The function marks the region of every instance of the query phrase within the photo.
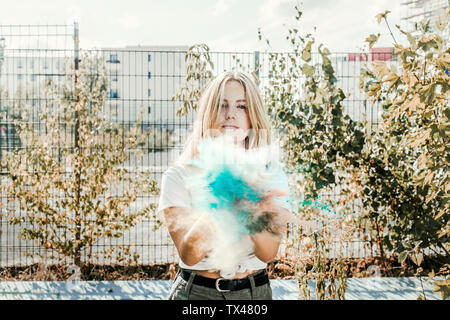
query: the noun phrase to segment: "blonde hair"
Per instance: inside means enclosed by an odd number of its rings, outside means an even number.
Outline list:
[[[198,105],[198,112],[196,120],[194,121],[192,133],[187,138],[183,151],[175,164],[184,164],[191,159],[195,158],[198,154],[197,145],[201,138],[215,136],[217,132],[214,130],[219,116],[219,111],[223,100],[225,84],[229,81],[237,81],[244,87],[247,110],[250,122],[250,133],[245,139],[245,148],[247,149],[271,144],[272,128],[271,130],[270,121],[265,109],[264,103],[258,87],[251,76],[241,71],[231,71],[223,73],[212,80],[203,92]]]

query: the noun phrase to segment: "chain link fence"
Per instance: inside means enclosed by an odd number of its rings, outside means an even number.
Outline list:
[[[104,61],[108,83],[108,99],[104,107],[105,114],[110,120],[128,128],[135,122],[141,111],[143,116],[141,128],[146,136],[146,143],[140,147],[143,154],[140,159],[130,159],[124,166],[133,166],[137,163],[144,168],[151,170],[152,177],[160,184],[162,174],[176,159],[191,128],[196,115],[195,110],[183,116],[175,115],[180,101],[172,101],[172,97],[185,80],[185,57],[188,47],[146,47],[106,48],[98,50],[79,50],[78,24],[73,25],[50,26],[24,25],[0,25],[0,115],[0,160],[5,153],[21,147],[21,141],[11,120],[19,116],[16,111],[26,104],[38,109],[50,99],[44,92],[47,82],[61,83],[74,75],[77,63],[85,53],[99,57]],[[337,84],[347,95],[344,112],[354,120],[366,120],[376,127],[381,116],[377,106],[369,105],[359,90],[360,68],[371,59],[392,60],[390,52],[381,53],[376,57],[365,54],[343,53],[332,53],[331,58],[338,80]],[[122,245],[132,245],[132,252],[139,255],[138,264],[168,263],[178,261],[178,256],[165,227],[152,231],[156,221],[151,219],[143,221],[124,233],[122,237],[111,240],[102,240],[95,244],[96,250]],[[40,262],[38,255],[43,253],[43,248],[33,241],[19,239],[20,226],[10,224],[8,212],[14,199],[8,199],[3,192],[0,196],[0,266],[21,266]],[[259,66],[259,75],[262,88],[270,77],[268,73],[269,52],[210,52],[215,74],[241,65],[251,70]],[[354,257],[366,257],[377,254],[364,246],[364,241],[357,240],[346,245],[344,254]],[[151,203],[157,203],[158,196],[139,197],[131,210],[136,210]],[[27,222],[25,212],[15,209],[15,214],[24,217],[24,226]],[[91,262],[101,264],[114,263],[106,258]],[[3,184],[9,172],[1,171],[0,179]],[[35,127],[39,129],[43,124],[34,116]],[[337,188],[334,197],[340,196]]]

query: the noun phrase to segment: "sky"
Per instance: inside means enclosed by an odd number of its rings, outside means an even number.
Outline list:
[[[392,39],[385,24],[378,24],[375,15],[386,10],[392,11],[388,16],[394,35],[399,34],[395,27],[400,21],[401,0],[159,0],[17,0],[11,1],[1,0],[0,13],[0,25],[56,24],[79,23],[80,45],[82,49],[123,47],[128,46],[188,46],[201,43],[207,44],[212,51],[227,51],[250,52],[257,50],[263,51],[268,49],[266,42],[258,40],[258,28],[265,38],[269,39],[273,51],[289,51],[290,46],[286,39],[287,27],[297,27],[303,34],[311,33],[316,37],[316,43],[322,43],[333,52],[359,51],[368,46],[363,40],[371,34],[381,33],[378,47],[392,46]],[[300,7],[303,14],[299,21],[295,20],[295,5]]]

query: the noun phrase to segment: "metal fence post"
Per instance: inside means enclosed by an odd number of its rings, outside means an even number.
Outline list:
[[[5,141],[5,146],[7,146],[8,130],[8,125],[9,124],[5,123],[5,126],[0,126],[0,162],[2,159],[3,148],[2,141]],[[4,59],[4,51],[5,45],[4,43],[5,39],[4,37],[0,37],[0,82],[1,84],[2,71],[2,67]],[[2,109],[2,97],[0,92],[0,112]]]
[[[74,262],[76,266],[80,267],[81,263],[81,254],[80,250],[77,245],[81,239],[80,205],[81,183],[81,175],[80,168],[75,168],[76,189],[75,194],[76,203],[75,214],[75,222],[76,228],[75,239],[74,258]],[[77,86],[78,82],[79,70],[79,34],[78,23],[74,21],[74,93],[75,103],[77,103],[79,99],[79,94]],[[75,113],[74,146],[75,150],[74,151],[79,153],[79,126],[80,124],[78,112],[75,108]]]
[[[256,75],[259,81],[260,73],[259,75],[260,67],[260,53],[259,51],[255,51],[254,54],[254,67]]]

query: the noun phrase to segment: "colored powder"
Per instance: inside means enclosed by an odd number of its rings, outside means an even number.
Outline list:
[[[320,200],[321,196],[318,196],[320,197],[313,199],[315,200],[313,203],[311,199],[306,198],[299,202],[299,206],[301,204],[302,207],[308,206],[312,206],[311,205],[320,210],[325,210],[329,212],[330,213],[336,214],[338,212],[330,210],[328,207],[328,202],[321,202]],[[344,213],[340,215],[345,217],[345,213]]]
[[[211,189],[211,194],[217,198],[217,202],[212,202],[211,205],[215,208],[221,208],[228,207],[236,201],[243,199],[247,199],[252,202],[259,202],[262,198],[257,190],[244,182],[242,178],[237,177],[233,174],[228,166],[225,166],[222,171],[218,172],[216,177],[208,184]],[[212,176],[213,174],[208,175]]]
[[[222,170],[217,172],[208,174],[209,181],[208,186],[212,197],[209,203],[209,211],[217,221],[223,223],[234,224],[239,237],[245,234],[254,234],[263,230],[268,223],[268,219],[252,219],[252,214],[245,206],[246,200],[256,204],[264,198],[257,189],[247,184],[242,178],[235,175],[229,166],[223,166]],[[224,217],[223,215],[229,215]]]
[[[189,163],[201,169],[201,174],[189,179],[188,183],[191,191],[193,208],[203,212],[208,212],[227,232],[234,241],[239,241],[243,235],[251,235],[266,229],[269,230],[273,222],[271,214],[255,210],[266,196],[264,192],[285,189],[278,177],[280,173],[278,159],[273,158],[278,154],[271,149],[246,150],[228,143],[225,139],[204,139],[198,144],[199,155]],[[274,197],[269,202],[274,208],[281,203],[279,197]]]

